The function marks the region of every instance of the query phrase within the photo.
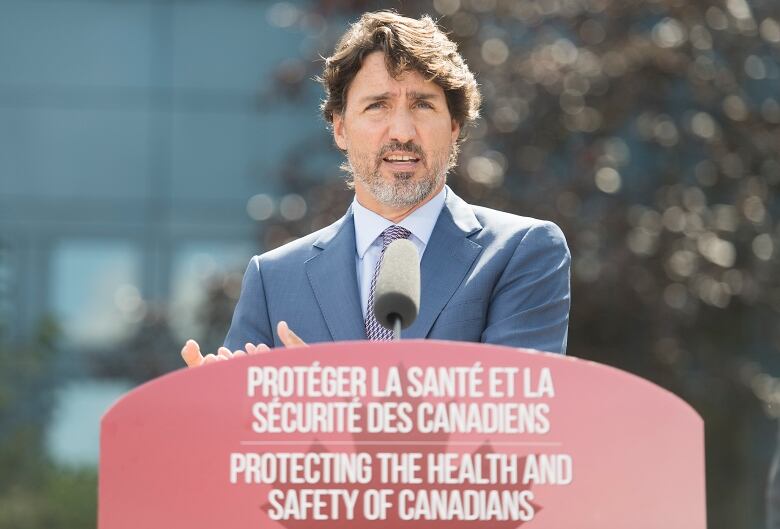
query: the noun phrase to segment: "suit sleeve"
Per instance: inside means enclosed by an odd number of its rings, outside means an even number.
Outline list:
[[[244,349],[246,343],[273,345],[273,333],[270,321],[260,266],[260,256],[255,256],[250,262],[244,275],[239,300],[234,311],[231,325],[223,345],[232,351]]]
[[[486,327],[481,337],[482,342],[498,344],[564,354],[566,350],[570,301],[570,253],[563,234],[557,226],[550,222],[540,222],[529,229],[519,243],[495,286],[488,311]]]

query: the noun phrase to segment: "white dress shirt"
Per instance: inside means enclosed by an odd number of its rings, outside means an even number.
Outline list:
[[[352,205],[355,229],[357,277],[364,320],[367,313],[367,307],[371,284],[377,261],[380,257],[383,244],[381,236],[382,232],[394,223],[361,205],[355,197]],[[410,240],[415,244],[421,259],[446,199],[447,186],[425,204],[413,212],[397,224],[411,232]]]

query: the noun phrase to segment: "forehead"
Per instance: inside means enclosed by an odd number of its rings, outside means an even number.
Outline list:
[[[444,92],[442,88],[432,81],[427,80],[422,74],[415,70],[408,70],[401,73],[397,78],[393,78],[386,68],[384,54],[380,51],[370,53],[364,58],[363,63],[349,87],[346,98],[359,97],[387,92],[392,96],[399,97],[410,91],[431,93],[444,99]]]

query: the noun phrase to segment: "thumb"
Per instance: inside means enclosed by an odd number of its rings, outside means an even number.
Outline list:
[[[280,321],[277,326],[277,334],[284,345],[289,348],[308,346],[307,344],[291,330],[285,321]]]

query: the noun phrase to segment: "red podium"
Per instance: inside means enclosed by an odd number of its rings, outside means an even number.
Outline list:
[[[569,357],[487,345],[429,341],[406,341],[389,343],[343,342],[267,353],[171,373],[135,389],[114,405],[102,419],[98,529],[178,528],[339,528],[429,528],[652,529],[706,529],[703,424],[699,416],[676,396],[644,380],[614,368]]]

